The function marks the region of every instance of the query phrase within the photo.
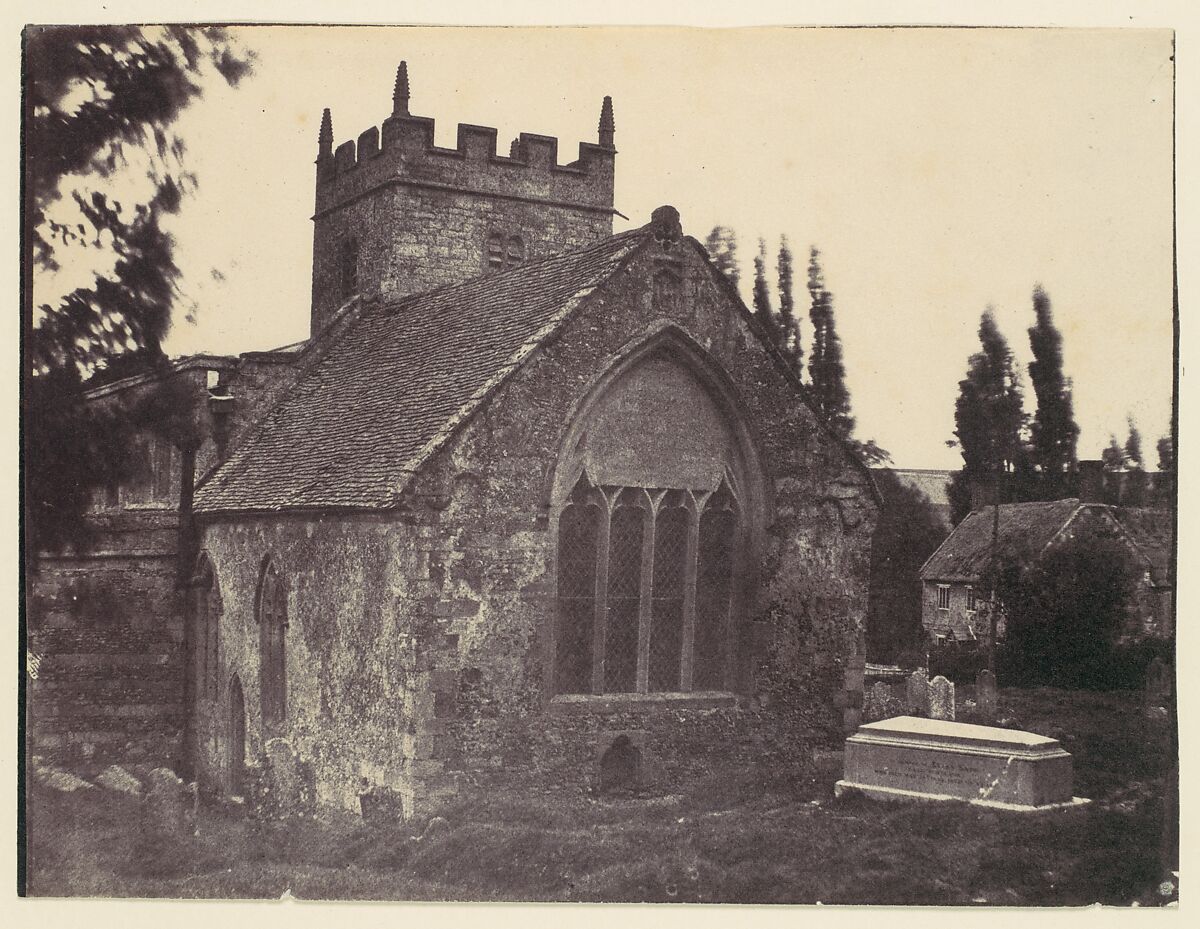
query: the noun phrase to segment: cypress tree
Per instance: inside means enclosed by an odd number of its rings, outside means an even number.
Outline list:
[[[1124,455],[1126,463],[1131,470],[1144,470],[1142,446],[1140,432],[1137,428],[1131,415],[1127,417],[1128,435],[1124,447]]]
[[[999,500],[1010,502],[1023,495],[1017,484],[1025,475],[1029,463],[1021,440],[1025,419],[1019,375],[1009,346],[996,323],[990,306],[982,315],[979,329],[980,351],[970,355],[966,377],[959,384],[960,390],[955,409],[955,433],[964,464],[952,479],[950,494],[954,521],[958,522],[969,510],[970,485],[977,481],[993,485],[1000,490]]]
[[[755,274],[753,288],[752,300],[755,317],[763,326],[774,343],[779,344],[779,325],[771,306],[770,295],[766,277],[766,265],[767,255],[765,239],[759,238],[759,250],[754,260],[754,270]]]
[[[794,310],[793,281],[793,258],[786,236],[781,236],[781,242],[777,261],[780,308],[780,347],[792,365],[797,377],[801,377],[803,370],[803,351],[799,323]]]
[[[809,277],[808,286],[810,294],[810,318],[813,328],[813,339],[809,363],[813,399],[818,409],[839,435],[848,438],[853,434],[854,420],[850,413],[850,399],[845,383],[845,373],[840,342],[835,326],[832,295],[825,287],[818,250],[815,246],[810,249]]]
[[[737,260],[737,246],[735,233],[731,228],[722,225],[718,225],[713,227],[705,241],[705,247],[714,264],[736,289],[740,283],[740,273]]]
[[[1033,360],[1029,365],[1029,373],[1036,399],[1036,410],[1031,427],[1033,464],[1039,472],[1041,486],[1039,495],[1044,499],[1053,499],[1063,496],[1067,488],[1068,477],[1076,468],[1079,429],[1074,419],[1071,383],[1063,375],[1062,336],[1053,321],[1050,299],[1039,284],[1032,293],[1036,322],[1028,331]]]

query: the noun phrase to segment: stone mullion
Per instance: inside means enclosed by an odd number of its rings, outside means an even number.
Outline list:
[[[649,659],[649,645],[653,614],[652,607],[652,584],[656,515],[657,507],[645,496],[645,517],[643,523],[641,570],[639,594],[639,619],[637,657],[636,688],[638,693],[648,693]]]
[[[612,508],[606,494],[598,493],[602,516],[600,520],[599,535],[597,542],[597,566],[594,605],[592,679],[591,689],[594,694],[604,693],[607,609],[608,571]]]
[[[699,528],[700,507],[694,497],[688,495],[687,507],[689,514],[688,533],[684,573],[683,624],[681,646],[680,690],[686,692],[693,690],[694,662],[693,655],[696,612],[696,592],[698,572]]]

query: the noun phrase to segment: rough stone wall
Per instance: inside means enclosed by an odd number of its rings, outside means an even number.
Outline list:
[[[230,674],[238,674],[246,700],[249,759],[263,756],[254,600],[263,558],[269,554],[289,588],[287,736],[302,765],[312,772],[319,802],[355,809],[363,792],[383,789],[400,794],[407,815],[426,815],[463,790],[487,784],[580,791],[598,787],[600,758],[622,736],[642,755],[641,787],[667,791],[724,766],[771,776],[802,769],[814,744],[841,738],[850,667],[861,660],[869,543],[875,510],[866,475],[821,428],[689,245],[679,245],[671,257],[673,289],[654,283],[661,263],[648,253],[606,287],[516,374],[412,481],[398,510],[377,515],[214,517],[204,526],[202,546],[218,575],[222,602],[222,689],[203,735],[210,778],[224,777],[220,743]],[[670,321],[686,330],[728,374],[751,423],[772,501],[757,546],[756,594],[738,617],[736,683],[732,692],[560,698],[547,688],[546,643],[554,613],[553,540],[548,488],[572,409],[596,376],[634,341]],[[651,402],[642,382],[637,403]],[[673,449],[658,447],[670,467]]]
[[[508,382],[409,490],[410,508],[439,529],[428,575],[411,582],[428,590],[426,606],[409,614],[422,662],[415,671],[433,693],[432,712],[410,723],[435,746],[428,778],[415,777],[415,792],[433,805],[451,784],[498,782],[586,789],[597,786],[599,756],[622,734],[641,748],[648,784],[662,789],[714,768],[714,759],[767,772],[805,764],[813,744],[841,737],[851,656],[861,655],[870,539],[876,510],[866,477],[798,402],[793,388],[689,246],[679,245],[669,272],[678,287],[662,287],[660,261],[648,252],[599,292],[550,344]],[[760,540],[757,594],[738,618],[736,696],[555,699],[547,688],[546,641],[554,612],[549,484],[572,408],[594,377],[640,333],[647,334],[666,320],[681,327],[728,373],[753,429],[774,499]]]
[[[938,609],[938,588],[942,582],[927,581],[923,583],[922,598],[923,626],[929,636],[944,635],[950,640],[964,641],[986,635],[988,630],[977,625],[982,620],[978,613],[967,613],[967,585],[959,582],[946,582],[950,588],[950,606],[948,610]],[[979,591],[979,599],[986,599],[986,592]]]
[[[38,554],[27,576],[28,652],[37,657],[37,678],[29,677],[28,751],[77,770],[96,770],[113,763],[182,764],[185,705],[185,588],[193,564],[180,517],[180,496],[184,482],[185,457],[177,447],[171,453],[171,471],[168,492],[132,494],[122,487],[115,503],[102,493],[87,518],[97,536],[86,550]],[[229,448],[244,436],[247,428],[290,384],[295,372],[288,363],[249,360],[235,367],[226,360],[219,368],[238,400],[229,416]],[[219,461],[204,366],[177,374],[183,395],[193,398],[197,446],[193,465],[197,479]],[[135,391],[153,390],[153,384],[130,388]],[[168,440],[154,439],[165,448]]]
[[[312,773],[318,803],[358,810],[359,796],[369,786],[390,788],[412,803],[407,780],[412,760],[422,752],[406,722],[419,712],[415,704],[421,698],[408,679],[412,647],[404,615],[396,608],[404,589],[396,589],[397,578],[422,573],[426,553],[420,533],[395,520],[393,513],[387,520],[365,517],[267,517],[215,522],[203,528],[201,546],[214,568],[221,597],[219,687],[214,699],[200,701],[197,731],[203,780],[227,787],[230,684],[234,674],[241,683],[246,713],[246,761],[252,766],[262,764],[266,739],[276,734],[288,739],[301,768]],[[269,557],[287,589],[288,625],[286,636],[287,723],[279,733],[264,732],[261,719],[259,626],[256,614],[256,597],[264,559]]]
[[[105,520],[112,527],[101,543],[101,552],[80,556],[45,556],[29,581],[27,651],[37,658],[37,670],[28,676],[27,751],[55,764],[82,771],[97,771],[115,762],[178,762],[183,718],[182,666],[183,629],[176,586],[175,513],[154,513]]]
[[[495,130],[460,125],[458,149],[439,149],[432,144],[433,120],[400,116],[384,123],[383,145],[356,143],[344,143],[328,161],[319,162],[314,225],[312,329],[315,333],[346,298],[341,289],[341,244],[353,235],[359,244],[358,291],[363,294],[379,292],[395,297],[475,277],[485,272],[485,240],[492,231],[521,237],[527,261],[597,241],[612,233],[614,151],[593,144],[580,145],[580,160],[570,165],[557,165],[557,140],[523,134],[514,158],[495,154]]]

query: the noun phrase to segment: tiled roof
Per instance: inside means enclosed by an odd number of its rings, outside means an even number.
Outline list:
[[[997,540],[1000,554],[1026,560],[1035,559],[1079,508],[1081,502],[1073,497],[1064,500],[1007,504],[1000,506],[999,524]],[[979,577],[987,568],[992,554],[994,507],[988,506],[972,512],[962,521],[929,559],[920,572],[924,580],[971,580]]]
[[[328,508],[380,508],[393,506],[408,477],[481,401],[602,282],[609,277],[649,234],[645,228],[612,236],[590,247],[387,303],[367,303],[321,360],[306,372],[258,431],[196,491],[196,512]]]
[[[1135,546],[1146,558],[1150,564],[1153,578],[1156,584],[1169,584],[1171,556],[1174,542],[1172,513],[1168,510],[1130,507],[1115,507],[1113,512]]]

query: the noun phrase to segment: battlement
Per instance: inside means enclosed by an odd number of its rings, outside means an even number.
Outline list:
[[[595,143],[579,142],[577,159],[566,164],[558,164],[558,138],[521,132],[506,155],[498,154],[496,128],[459,123],[455,149],[434,145],[435,120],[425,117],[404,115],[387,118],[380,129],[372,126],[353,140],[342,142],[333,152],[317,157],[316,214],[320,214],[380,186],[389,183],[445,186],[484,194],[525,196],[564,202],[612,213],[615,148]]]
[[[398,68],[391,116],[335,147],[331,111],[324,110],[318,139],[314,219],[313,329],[317,331],[325,319],[354,293],[408,293],[451,282],[593,242],[611,233],[614,204],[614,123],[611,97],[603,98],[596,142],[580,142],[576,160],[559,164],[558,138],[522,132],[502,155],[498,150],[498,131],[493,127],[459,123],[454,149],[435,145],[435,119],[411,114],[407,65]]]

